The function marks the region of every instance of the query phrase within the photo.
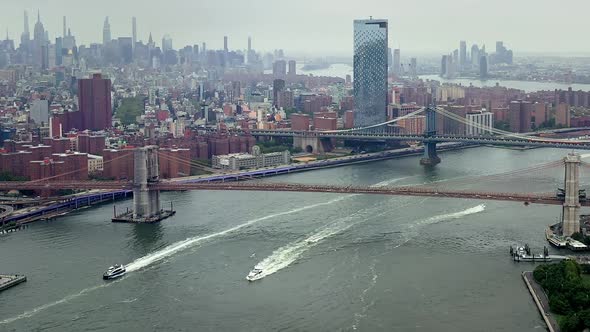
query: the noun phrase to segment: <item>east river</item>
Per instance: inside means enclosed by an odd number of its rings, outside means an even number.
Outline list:
[[[39,222],[22,231],[0,236],[0,273],[25,273],[29,281],[0,293],[0,331],[366,331],[541,331],[545,327],[521,278],[521,271],[533,269],[533,264],[511,262],[508,252],[510,245],[528,243],[535,252],[543,252],[545,227],[560,216],[560,207],[495,201],[337,194],[258,192],[191,192],[163,193],[163,205],[173,200],[177,215],[156,225],[113,224],[109,221],[113,210],[111,204],[80,211],[51,222]],[[481,179],[477,177],[517,170],[561,158],[569,151],[553,149],[515,150],[484,147],[441,153],[443,163],[430,170],[418,165],[418,156],[268,178],[263,181],[368,185],[405,185],[431,183],[441,186],[486,191],[542,192],[553,191],[563,182],[563,169],[557,168]],[[128,272],[122,279],[106,282],[100,278],[105,269],[113,263],[127,264]],[[252,283],[244,278],[256,264],[264,266],[264,278]],[[120,209],[130,205],[130,201],[117,202]]]

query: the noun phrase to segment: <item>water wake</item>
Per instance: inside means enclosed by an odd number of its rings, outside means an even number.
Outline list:
[[[336,203],[345,199],[350,196],[342,196],[326,202],[313,204],[298,208],[250,220],[244,223],[222,231],[203,236],[189,238],[185,240],[174,243],[162,249],[137,259],[127,265],[127,272],[132,272],[148,266],[172,255],[180,251],[190,248],[207,240],[223,236],[262,221],[319,207]],[[76,293],[67,296],[59,300],[45,304],[13,317],[2,320],[0,324],[8,324],[21,319],[31,317],[40,312],[55,306],[62,304],[102,288],[108,287],[125,279],[124,278],[84,289]]]
[[[263,272],[256,276],[253,280],[258,280],[275,273],[289,266],[294,262],[305,252],[327,238],[344,231],[362,221],[362,219],[356,222],[348,222],[357,216],[360,213],[356,213],[347,217],[342,218],[322,228],[317,232],[302,240],[295,241],[276,250],[270,255],[257,264],[256,267],[262,269]]]
[[[329,205],[341,201],[347,197],[343,196],[326,202],[314,204],[274,214],[268,215],[263,217],[250,220],[244,223],[222,231],[203,236],[194,237],[174,243],[162,249],[135,260],[127,265],[127,271],[132,272],[148,266],[154,263],[172,255],[178,252],[189,248],[211,239],[226,235],[256,223],[266,220],[303,211],[306,210],[322,206]]]

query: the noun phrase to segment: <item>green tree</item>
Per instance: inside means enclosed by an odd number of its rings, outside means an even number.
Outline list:
[[[134,97],[132,98],[124,98],[119,106],[116,111],[116,115],[120,120],[123,125],[127,125],[131,124],[136,123],[136,118],[144,113],[144,101],[142,97]]]

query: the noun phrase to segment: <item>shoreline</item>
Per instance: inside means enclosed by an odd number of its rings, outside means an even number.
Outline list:
[[[549,302],[547,297],[545,293],[540,286],[534,279],[532,271],[522,271],[522,277],[541,315],[547,326],[547,329],[551,332],[559,332],[561,331],[557,322],[555,318],[551,313],[549,309]]]

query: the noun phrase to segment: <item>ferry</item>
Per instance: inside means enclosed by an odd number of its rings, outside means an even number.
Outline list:
[[[261,267],[256,266],[253,270],[252,269],[246,278],[249,281],[254,281],[258,279],[259,279],[260,275],[262,274],[263,270]]]
[[[546,231],[546,238],[549,243],[554,246],[558,248],[565,248],[567,245],[567,241],[561,237],[553,233],[553,232],[550,227]]]
[[[118,265],[111,266],[103,275],[103,279],[106,280],[118,278],[124,275],[126,272],[125,266],[121,264],[116,264]]]
[[[567,239],[566,237],[567,244],[567,248],[573,251],[584,251],[588,250],[588,246],[581,242],[568,237]]]

